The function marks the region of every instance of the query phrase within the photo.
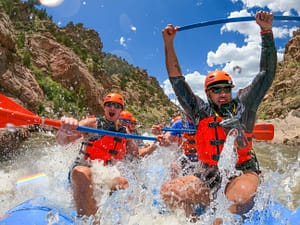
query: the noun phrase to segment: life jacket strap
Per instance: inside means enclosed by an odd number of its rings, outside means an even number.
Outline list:
[[[213,156],[212,154],[212,159],[216,161],[218,161],[220,157],[220,154],[214,154]]]

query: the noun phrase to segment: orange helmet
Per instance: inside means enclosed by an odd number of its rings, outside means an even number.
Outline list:
[[[112,93],[108,94],[104,97],[103,102],[103,104],[110,102],[114,102],[118,103],[122,105],[123,108],[124,106],[124,99],[120,94],[116,93]]]
[[[133,123],[137,123],[138,121],[133,115],[133,120],[132,118]]]
[[[130,112],[126,110],[125,110],[121,112],[119,118],[119,119],[126,120],[134,121],[135,118],[134,117],[131,112]]]
[[[211,87],[218,84],[225,84],[227,86],[235,87],[234,86],[231,76],[227,73],[223,71],[219,70],[217,70],[212,72],[211,72],[206,76],[204,84],[205,91],[210,87]]]
[[[177,116],[173,118],[171,122],[172,123],[173,123],[183,118],[181,116]]]

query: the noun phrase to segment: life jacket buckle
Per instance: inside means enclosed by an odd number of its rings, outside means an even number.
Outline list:
[[[209,122],[208,125],[209,128],[217,128],[215,127],[219,126],[219,122]]]
[[[212,154],[212,159],[216,161],[218,161],[220,157],[220,154],[214,154],[213,156]]]
[[[117,137],[115,137],[114,140],[115,142],[120,143],[121,143],[122,139]]]
[[[211,140],[210,143],[211,145],[216,146],[224,144],[226,142],[223,140]]]
[[[191,144],[195,144],[197,142],[194,140],[188,140],[188,143]]]
[[[118,151],[116,150],[109,150],[109,152],[108,150],[109,154],[113,155],[117,155],[118,153]]]
[[[194,154],[197,153],[196,149],[195,148],[188,150],[189,155],[190,154]]]

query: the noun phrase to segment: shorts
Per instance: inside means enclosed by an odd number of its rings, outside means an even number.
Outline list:
[[[220,173],[217,166],[212,166],[205,163],[200,162],[198,167],[197,168],[197,172],[193,174],[204,182],[208,185],[210,189],[212,194],[216,193],[219,188],[220,188],[222,180]],[[258,162],[254,153],[253,154],[254,157],[247,161],[241,164],[237,165],[236,164],[236,169],[244,172],[245,171],[252,171],[257,173],[258,175],[260,172]]]
[[[189,157],[183,154],[183,155],[178,158],[178,163],[182,172],[181,173],[182,176],[193,174],[194,174],[196,168],[198,164],[198,160],[194,160],[196,159],[192,157]]]

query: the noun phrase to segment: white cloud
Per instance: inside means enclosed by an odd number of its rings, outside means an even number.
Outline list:
[[[120,45],[124,47],[126,47],[126,41],[124,37],[122,35],[119,40]]]
[[[273,12],[280,12],[285,15],[291,15],[291,11],[292,9],[296,11],[297,11],[298,15],[300,15],[300,0],[242,0],[242,1],[247,8],[258,7],[267,7]]]
[[[127,39],[123,36],[121,36],[119,40],[118,39],[119,44],[125,48],[129,47],[128,46],[128,44],[132,39],[131,38],[127,38]]]
[[[258,25],[252,21],[247,22],[237,23],[228,23],[222,26],[221,33],[228,32],[234,32],[239,33],[245,37],[243,46],[238,46],[234,43],[221,43],[215,52],[211,51],[207,53],[207,63],[210,67],[220,65],[224,68],[220,68],[231,74],[235,83],[237,89],[241,88],[250,83],[254,77],[258,73],[259,67],[260,56],[261,48],[261,38],[259,33],[260,29]],[[298,28],[295,27],[289,28],[285,26],[280,27],[273,27],[273,32],[275,40],[279,38],[282,39],[292,37],[292,32]],[[251,16],[251,14],[244,9],[240,11],[231,12],[229,17],[240,17]],[[280,62],[283,58],[283,51],[278,51],[277,56]],[[242,68],[241,73],[236,73],[233,69],[236,65]],[[250,5],[255,1],[247,1]],[[261,1],[264,2],[270,2],[268,1]]]
[[[258,70],[260,51],[260,45],[252,42],[244,46],[239,47],[234,43],[227,43],[229,44],[222,43],[219,47],[215,53],[211,51],[208,53],[207,60],[208,65],[211,66],[222,64],[223,66],[223,70],[229,73],[232,77],[234,81],[236,88],[238,89],[244,86],[249,83],[258,72]],[[234,70],[234,69],[238,65],[241,69],[240,73]]]
[[[230,74],[233,78],[235,85],[234,91],[235,91],[249,84],[258,72],[261,50],[261,45],[260,28],[254,21],[235,23],[228,23],[222,26],[220,33],[229,32],[234,32],[243,36],[244,36],[244,43],[241,47],[234,43],[221,43],[215,52],[211,51],[207,53],[207,62],[208,66],[224,70]],[[263,8],[267,6],[272,12],[280,12],[284,15],[290,15],[292,9],[300,14],[300,0],[231,0],[234,2],[240,1],[244,3],[244,9],[240,11],[231,12],[229,17],[237,17],[254,16],[246,10],[253,7],[259,7]],[[186,81],[188,82],[195,94],[206,100],[206,97],[204,92],[203,83],[206,76],[201,76],[199,72],[185,74]],[[279,27],[273,27],[274,39],[284,39],[292,37],[292,32],[299,28],[295,27],[289,27],[282,25]],[[171,86],[167,79],[163,84],[163,88],[165,92],[172,100],[175,96]],[[277,50],[278,61],[283,60],[284,52],[284,48],[282,47]],[[236,71],[233,69],[237,66],[241,67],[241,71]]]
[[[137,28],[135,26],[131,25],[130,28],[132,31],[136,32]]]
[[[194,93],[204,100],[206,101],[207,100],[206,97],[204,90],[204,80],[206,75],[202,75],[197,71],[193,71],[195,72],[184,75],[185,78],[187,82],[190,86]],[[171,100],[177,104],[179,102],[175,100],[176,98],[175,94],[169,81],[170,80],[165,80],[163,83],[162,87],[165,93]]]
[[[43,5],[50,7],[56,7],[60,5],[64,0],[40,0],[40,3]]]

